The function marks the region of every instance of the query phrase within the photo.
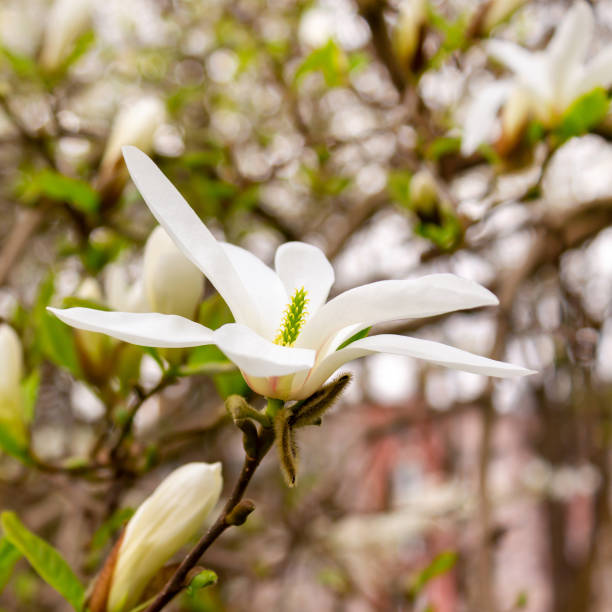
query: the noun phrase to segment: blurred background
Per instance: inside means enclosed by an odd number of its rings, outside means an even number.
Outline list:
[[[354,382],[320,427],[308,428],[301,436],[300,481],[295,489],[286,488],[274,452],[265,460],[248,493],[258,507],[244,526],[226,532],[202,561],[220,575],[218,585],[179,598],[167,609],[206,612],[276,611],[601,612],[612,610],[612,545],[610,463],[612,356],[612,121],[604,78],[596,96],[581,97],[551,121],[508,101],[488,141],[471,151],[462,148],[469,111],[489,87],[514,75],[486,54],[490,38],[512,41],[533,51],[545,50],[573,3],[517,0],[233,0],[0,0],[0,320],[14,329],[21,345],[19,410],[0,407],[0,506],[16,511],[30,529],[53,543],[84,581],[92,580],[128,515],[170,470],[190,460],[223,461],[226,486],[231,486],[242,463],[241,436],[224,412],[223,397],[251,392],[223,355],[207,347],[162,355],[68,328],[47,314],[44,307],[81,304],[134,311],[151,309],[137,303],[151,263],[143,262],[144,246],[155,224],[124,168],[119,147],[133,143],[150,154],[217,236],[246,248],[270,264],[278,244],[299,239],[322,247],[337,271],[333,294],[363,283],[448,271],[484,284],[500,297],[499,307],[378,326],[377,331],[414,334],[538,370],[534,377],[501,381],[436,367],[398,356],[376,355],[350,364]],[[13,612],[67,610],[67,604],[21,560],[1,578],[0,609]],[[591,2],[596,27],[581,38],[588,59],[612,43],[612,1]],[[229,320],[226,307],[207,282],[193,317],[213,329]],[[164,359],[180,365],[181,377],[158,389]],[[11,370],[6,350],[0,368]]]

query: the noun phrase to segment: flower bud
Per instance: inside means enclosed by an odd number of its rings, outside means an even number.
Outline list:
[[[222,489],[221,464],[189,463],[173,471],[141,505],[127,525],[118,551],[108,598],[107,612],[125,612],[137,605],[148,583],[170,558],[200,530],[206,517],[217,503]]]
[[[526,0],[491,0],[486,7],[486,11],[482,23],[482,29],[485,34],[487,34],[497,25],[501,23],[511,16],[521,5],[525,4]]]
[[[163,228],[159,225],[150,235],[145,246],[144,259],[144,286],[149,305],[152,311],[168,314],[176,314],[189,318],[193,317],[198,303],[202,295],[204,278],[200,270],[181,253]]]
[[[85,32],[89,26],[91,17],[91,0],[56,0],[52,7],[48,16],[40,58],[40,62],[43,67],[50,71],[58,69],[63,61],[68,57],[73,45],[81,34]]]
[[[520,88],[515,88],[502,109],[501,118],[501,134],[495,146],[498,153],[503,156],[511,152],[520,140],[528,121],[531,109],[531,100],[528,94]]]
[[[433,213],[439,200],[438,190],[434,180],[429,171],[425,170],[421,170],[413,175],[410,184],[410,199],[415,212],[428,216]]]
[[[400,65],[405,68],[411,68],[415,57],[421,44],[423,35],[423,28],[426,18],[426,8],[424,0],[403,0],[401,5],[397,23],[393,33],[393,40],[394,46]]]
[[[126,145],[133,145],[147,153],[152,150],[155,132],[165,119],[165,108],[163,103],[159,98],[152,96],[146,96],[125,106],[118,112],[114,120],[101,163],[99,181],[103,186],[112,179],[113,175],[117,173],[118,166],[121,166],[122,183],[127,177],[127,172],[123,166],[122,147]]]
[[[141,281],[131,282],[125,266],[120,263],[112,263],[106,267],[106,272],[104,285],[104,289],[108,306],[115,310],[130,312],[145,312],[150,311]]]
[[[17,432],[22,430],[21,399],[21,380],[23,376],[23,354],[20,339],[12,328],[6,324],[0,324],[0,421],[7,423]]]

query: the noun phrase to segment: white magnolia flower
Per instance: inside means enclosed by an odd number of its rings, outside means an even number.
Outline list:
[[[132,609],[138,602],[147,584],[169,559],[201,529],[204,521],[219,499],[222,487],[221,463],[189,463],[173,471],[140,506],[129,522],[120,545],[109,594],[107,612],[122,612]]]
[[[16,431],[21,431],[22,427],[21,400],[21,380],[23,376],[23,354],[21,342],[13,328],[6,324],[0,324],[0,420],[12,426]]]
[[[359,330],[377,323],[405,318],[426,317],[462,309],[497,304],[496,296],[478,284],[450,274],[434,274],[417,279],[381,281],[351,289],[326,302],[334,277],[333,268],[320,249],[302,242],[289,242],[277,248],[274,271],[248,251],[230,244],[218,242],[175,188],[147,156],[134,147],[124,147],[124,156],[131,175],[152,212],[185,255],[203,272],[227,303],[236,321],[214,331],[183,317],[157,313],[106,312],[84,308],[50,309],[63,321],[75,327],[104,333],[134,344],[159,347],[184,347],[215,344],[236,364],[253,390],[265,396],[282,399],[302,399],[316,391],[334,371],[348,361],[373,353],[384,352],[416,357],[444,366],[481,374],[504,377],[521,376],[531,372],[521,367],[492,360],[432,341],[397,335],[381,335],[359,339],[344,348],[338,347]]]
[[[54,70],[60,67],[61,63],[68,57],[73,45],[89,26],[91,18],[91,0],[56,0],[53,5],[48,16],[40,58],[41,65],[50,70]]]
[[[463,154],[470,155],[482,142],[489,142],[494,138],[498,111],[511,96],[521,96],[526,100],[525,111],[534,116],[548,127],[553,126],[576,99],[598,87],[608,88],[612,83],[612,45],[608,45],[585,64],[588,47],[593,38],[594,19],[592,10],[586,2],[579,0],[566,14],[545,50],[533,52],[511,42],[502,40],[490,40],[487,45],[488,54],[514,72],[514,78],[496,82],[480,90],[468,109],[461,150]]]

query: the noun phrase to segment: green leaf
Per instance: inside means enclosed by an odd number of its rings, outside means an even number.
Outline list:
[[[572,137],[587,133],[604,119],[608,111],[609,105],[609,101],[606,92],[603,88],[599,87],[575,100],[564,114],[559,125],[555,131],[555,133],[562,142]]]
[[[40,75],[37,63],[31,58],[25,55],[17,54],[5,47],[0,46],[0,55],[4,57],[7,61],[16,75],[25,79],[39,79]]]
[[[38,370],[34,370],[29,376],[22,381],[21,387],[23,402],[23,415],[25,423],[31,423],[34,417],[40,382],[40,373]]]
[[[387,187],[390,197],[400,205],[406,208],[411,208],[410,187],[412,175],[409,171],[393,171],[389,173]]]
[[[102,549],[116,532],[133,516],[134,512],[133,508],[125,507],[117,510],[97,529],[92,538],[91,543],[91,550],[94,551]]]
[[[218,293],[205,300],[200,306],[198,316],[198,322],[212,329],[217,329],[223,325],[234,322],[234,319],[228,306]]]
[[[63,299],[62,307],[65,308],[77,307],[81,307],[93,309],[97,310],[110,311],[111,309],[107,306],[98,302],[74,296],[68,296]]]
[[[442,37],[442,41],[433,57],[429,61],[430,66],[435,68],[440,66],[446,58],[455,51],[465,48],[468,42],[466,35],[468,29],[467,25],[470,18],[467,10],[454,20],[446,19],[441,13],[437,12],[432,3],[427,3],[428,20],[432,27],[439,31]]]
[[[40,577],[62,595],[77,611],[81,610],[85,592],[84,588],[62,556],[49,544],[28,530],[14,512],[3,512],[0,519],[5,536],[10,542],[29,562]]]
[[[8,581],[10,577],[15,564],[22,556],[18,549],[5,538],[0,538],[0,593]]]
[[[0,450],[12,456],[21,462],[26,465],[32,465],[32,460],[29,453],[28,448],[24,442],[19,439],[11,430],[8,423],[0,420]]]
[[[369,326],[359,331],[346,340],[341,344],[340,344],[336,350],[342,349],[359,339],[366,337],[369,333],[371,329],[371,326]]]
[[[89,30],[85,32],[76,40],[70,53],[62,63],[58,70],[58,73],[63,74],[85,54],[92,46],[95,41],[95,34],[93,30]]]
[[[299,84],[304,77],[313,72],[322,72],[326,85],[330,87],[336,87],[342,84],[346,79],[347,73],[350,67],[346,56],[343,50],[337,45],[333,39],[330,39],[327,44],[311,52],[304,60],[295,72],[294,79],[294,84]]]
[[[431,580],[445,573],[453,568],[457,560],[457,554],[453,551],[444,551],[436,556],[427,567],[422,570],[413,578],[412,583],[409,589],[409,594],[414,599]]]
[[[187,588],[188,594],[192,594],[196,591],[209,586],[216,584],[218,580],[218,576],[213,570],[205,569],[199,573],[192,579]]]
[[[441,209],[441,219],[436,223],[419,220],[414,228],[414,232],[419,235],[429,240],[443,251],[450,251],[454,249],[461,243],[463,236],[463,229],[457,217],[450,211],[446,209]]]
[[[437,161],[443,157],[460,152],[461,139],[456,137],[440,137],[432,142],[427,149],[427,157],[435,161]]]
[[[77,210],[89,214],[98,212],[100,202],[100,196],[88,183],[82,180],[66,176],[58,172],[49,169],[45,169],[22,177],[20,188],[21,196],[26,203],[34,203],[42,196],[58,202],[68,204]]]
[[[47,305],[49,304],[54,293],[54,277],[50,274],[41,284],[33,313],[36,332],[36,342],[38,350],[47,358],[58,366],[66,368],[76,377],[80,377],[81,373],[72,329],[46,310]]]

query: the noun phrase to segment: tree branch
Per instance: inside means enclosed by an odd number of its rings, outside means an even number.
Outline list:
[[[245,492],[257,468],[268,451],[273,440],[274,432],[270,429],[262,429],[258,437],[258,452],[256,457],[252,457],[247,454],[239,477],[221,513],[215,522],[183,560],[171,578],[165,586],[145,612],[159,612],[183,589],[190,570],[195,567],[204,553],[223,532],[232,525],[228,521],[228,517],[242,499]]]

